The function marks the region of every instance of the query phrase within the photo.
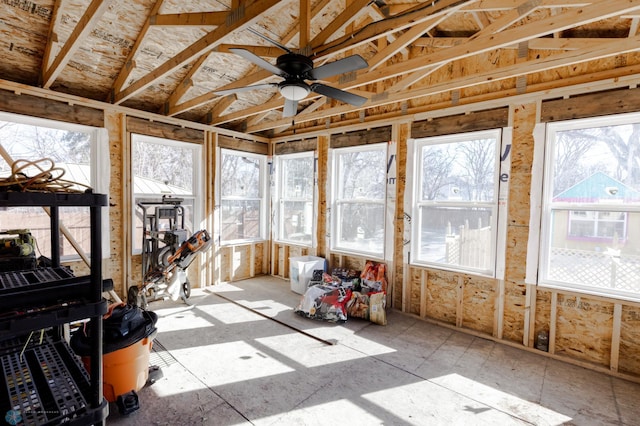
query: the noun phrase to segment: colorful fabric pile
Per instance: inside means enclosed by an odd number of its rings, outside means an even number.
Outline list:
[[[331,274],[315,271],[313,279],[294,312],[300,315],[313,319],[334,322],[345,322],[348,317],[361,318],[382,325],[386,325],[386,294],[387,284],[385,276],[385,264],[371,261],[367,261],[363,272],[340,268],[333,269]]]

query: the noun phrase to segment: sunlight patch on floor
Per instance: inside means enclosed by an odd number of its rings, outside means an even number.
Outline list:
[[[172,355],[189,370],[197,374],[198,378],[211,387],[257,379],[295,371],[294,369],[268,355],[263,351],[244,341],[236,341],[217,344],[172,350]]]
[[[256,341],[272,350],[280,353],[284,356],[307,368],[320,367],[369,357],[371,355],[355,350],[351,350],[340,345],[328,345],[303,334],[297,333],[286,334],[255,339]],[[384,347],[386,352],[379,352],[384,353],[394,350],[390,348]]]
[[[454,373],[443,376],[430,379],[431,382],[436,383],[455,392],[499,410],[503,411],[524,420],[529,421],[535,424],[556,425],[560,425],[570,421],[571,417],[518,397],[479,382]]]
[[[343,425],[377,425],[384,424],[382,420],[350,400],[346,399],[339,399],[329,402],[292,410],[287,413],[261,418],[259,424],[306,425],[328,425],[332,424]]]

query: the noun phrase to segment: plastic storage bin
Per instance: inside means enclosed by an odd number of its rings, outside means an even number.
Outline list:
[[[300,257],[289,257],[289,264],[290,268],[289,275],[290,279],[291,291],[295,292],[299,294],[304,294],[312,277],[314,270],[321,270],[326,271],[326,261],[324,258],[313,256],[302,256]]]

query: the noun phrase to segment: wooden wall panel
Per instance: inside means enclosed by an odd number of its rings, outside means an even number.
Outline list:
[[[295,153],[302,152],[313,151],[317,150],[318,142],[317,138],[309,138],[311,139],[306,139],[294,141],[280,142],[275,144],[274,149],[274,154],[279,155]]]
[[[269,144],[262,142],[258,142],[246,139],[233,138],[229,136],[223,135],[218,135],[218,146],[222,148],[230,149],[253,153],[257,154],[268,155],[269,153]]]
[[[636,306],[623,306],[622,311],[619,359],[619,371],[633,375],[640,376],[640,307]]]
[[[409,281],[408,279],[409,301],[407,309],[409,313],[420,315],[421,313],[421,304],[422,298],[426,296],[422,292],[422,269],[418,268],[410,268]]]
[[[503,108],[474,112],[467,114],[438,118],[430,120],[425,120],[413,122],[411,126],[411,138],[420,138],[443,135],[500,128],[507,126],[508,122],[508,108]]]
[[[202,144],[204,143],[204,131],[200,130],[192,129],[179,126],[151,121],[133,117],[128,117],[126,122],[128,132],[178,141],[193,143]]]
[[[0,90],[0,111],[8,112],[35,117],[45,118],[47,119],[96,127],[104,127],[104,111],[84,106],[75,105],[71,105],[65,102],[42,98],[36,96],[24,94],[19,95],[7,90]]]
[[[556,337],[555,344],[556,349],[555,353],[559,355],[567,355],[571,357],[605,366],[609,365],[610,360],[613,319],[613,304],[583,297],[564,295],[558,295],[558,303]]]
[[[524,325],[525,313],[524,309],[526,300],[526,286],[523,284],[518,284],[507,281],[505,283],[504,306],[503,329],[503,338],[514,342],[523,343]]]
[[[391,126],[384,126],[371,129],[355,131],[342,134],[333,134],[330,138],[330,148],[340,148],[379,143],[388,142],[392,139]]]
[[[491,335],[493,331],[497,281],[490,278],[485,278],[466,276],[463,279],[463,297],[462,326],[468,328]]]
[[[429,270],[427,286],[427,294],[424,295],[427,299],[426,307],[427,317],[445,322],[451,324],[456,324],[458,274],[444,271],[433,270]]]
[[[541,114],[541,121],[548,122],[591,117],[595,117],[612,114],[640,111],[640,88],[632,89],[618,89],[586,94],[572,97],[568,99],[562,99],[546,101],[542,103]]]
[[[123,140],[125,121],[124,114],[106,113],[104,123],[108,133],[109,141],[110,182],[109,193],[109,220],[110,256],[107,262],[103,262],[103,276],[114,280],[114,291],[125,301],[129,285],[128,278],[129,252],[131,243],[130,228],[131,218],[127,216],[128,209],[125,203],[129,196],[127,192],[128,186],[124,184],[127,174],[123,168],[123,157],[127,140]]]
[[[544,330],[548,332],[550,331],[552,301],[551,303],[552,293],[553,292],[542,289],[538,289],[536,293],[536,302],[534,334],[536,336],[540,331]],[[536,339],[534,342],[534,348],[537,341]]]
[[[332,268],[346,268],[361,271],[363,270],[366,262],[366,258],[357,256],[338,254],[340,253],[331,253],[329,260],[329,270],[331,271]]]

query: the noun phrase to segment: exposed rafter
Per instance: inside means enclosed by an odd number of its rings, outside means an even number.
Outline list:
[[[73,55],[79,48],[82,41],[92,30],[108,7],[111,0],[93,0],[77,24],[72,33],[56,56],[51,65],[47,67],[43,67],[41,82],[42,87],[47,88],[51,86]]]
[[[257,20],[260,15],[279,3],[282,0],[263,0],[253,3],[246,7],[240,7],[240,10],[233,10],[228,13],[228,18],[225,25],[221,25],[214,30],[208,33],[200,39],[157,68],[133,83],[126,88],[114,94],[113,103],[120,103],[135,95],[161,78],[194,59],[221,44],[223,39],[229,32],[239,30],[249,25]]]
[[[126,81],[135,67],[135,63],[134,60],[142,44],[142,41],[149,30],[152,17],[156,15],[163,4],[163,0],[157,0],[150,12],[150,14],[147,18],[134,44],[125,61],[125,64],[118,74],[113,85],[112,89],[109,94],[108,102],[112,101],[114,93],[119,92],[123,88]]]

